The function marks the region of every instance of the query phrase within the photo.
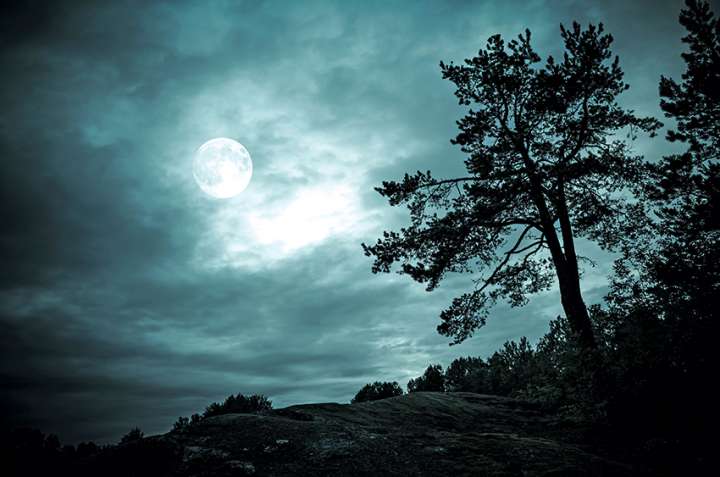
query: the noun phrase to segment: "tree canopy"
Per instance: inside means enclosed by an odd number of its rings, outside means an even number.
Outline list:
[[[686,63],[686,70],[680,83],[671,78],[662,77],[660,83],[661,107],[667,117],[675,121],[677,129],[670,129],[667,134],[668,141],[688,144],[686,153],[665,156],[656,169],[661,180],[651,183],[651,197],[660,203],[662,217],[667,219],[665,225],[675,228],[675,232],[688,236],[720,229],[720,166],[717,161],[720,157],[720,19],[714,17],[707,3],[690,0],[680,16],[680,22],[689,32],[683,39],[690,49],[682,55]]]
[[[427,367],[423,375],[409,380],[407,384],[408,393],[423,391],[440,392],[445,391],[445,377],[441,364],[435,364]]]

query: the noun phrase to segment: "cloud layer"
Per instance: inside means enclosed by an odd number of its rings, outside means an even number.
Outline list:
[[[555,292],[539,296],[523,309],[498,308],[486,328],[462,345],[451,348],[435,331],[439,311],[468,284],[468,277],[453,277],[433,294],[397,275],[373,276],[359,245],[404,222],[405,213],[387,207],[371,188],[406,171],[432,169],[439,177],[462,170],[462,154],[448,143],[460,113],[449,85],[440,78],[437,63],[472,56],[494,32],[512,36],[530,27],[540,52],[559,52],[558,23],[603,21],[612,33],[632,88],[624,101],[639,112],[657,115],[657,82],[660,74],[677,75],[680,64],[679,1],[609,2],[539,1],[525,2],[157,2],[76,3],[17,8],[4,11],[1,37],[0,200],[2,273],[0,277],[0,403],[11,423],[39,427],[71,443],[81,440],[115,441],[134,424],[151,433],[167,430],[177,416],[190,414],[231,393],[265,393],[279,406],[312,401],[348,401],[364,383],[377,378],[405,382],[431,362],[448,363],[454,356],[487,355],[509,338],[539,337],[559,309]],[[218,135],[235,138],[249,149],[256,167],[250,187],[234,200],[217,201],[203,195],[193,181],[190,164],[195,147]],[[601,266],[587,272],[587,301],[596,302],[602,298],[609,258],[590,248]],[[638,144],[649,156],[662,154],[663,143]]]

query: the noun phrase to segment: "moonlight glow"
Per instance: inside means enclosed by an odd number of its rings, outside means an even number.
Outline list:
[[[213,197],[224,199],[233,197],[242,192],[249,184],[253,170],[251,158],[245,147],[238,142],[228,138],[216,138],[205,143],[197,149],[193,163],[193,175],[200,188],[207,194]]]

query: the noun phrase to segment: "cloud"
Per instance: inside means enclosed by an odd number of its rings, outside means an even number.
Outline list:
[[[11,423],[38,426],[70,442],[92,439],[114,441],[135,424],[152,433],[167,430],[178,415],[200,411],[206,404],[234,392],[265,392],[279,405],[316,401],[348,401],[364,382],[380,379],[406,381],[432,362],[447,364],[457,355],[487,355],[508,339],[540,336],[560,308],[555,293],[540,295],[522,310],[497,307],[487,326],[469,341],[452,349],[435,331],[440,311],[469,284],[469,276],[452,276],[433,294],[397,274],[374,276],[359,245],[407,222],[406,211],[390,209],[371,188],[408,171],[432,169],[438,177],[462,172],[462,154],[450,144],[460,112],[449,83],[441,79],[437,63],[471,56],[496,31],[510,37],[530,26],[541,53],[559,49],[558,23],[602,19],[614,34],[631,89],[626,101],[639,111],[657,114],[656,84],[659,73],[678,76],[681,31],[675,21],[681,2],[491,2],[303,3],[299,2],[201,2],[29,4],[3,12],[0,45],[3,114],[0,118],[0,260],[0,323],[6,331],[0,338],[0,399]],[[246,145],[254,160],[254,178],[245,193],[222,202],[205,197],[193,181],[190,166],[193,151],[208,138],[230,136]],[[591,249],[601,266],[587,272],[587,296],[597,301],[602,295],[609,257]],[[649,154],[661,153],[655,142],[638,146]]]

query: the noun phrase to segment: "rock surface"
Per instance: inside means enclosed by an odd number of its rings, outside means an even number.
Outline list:
[[[263,415],[229,414],[206,419],[183,430],[143,440],[172,450],[174,458],[169,475],[196,476],[323,476],[399,475],[408,476],[572,476],[633,475],[629,467],[594,454],[575,443],[567,425],[555,416],[540,412],[528,403],[507,398],[467,393],[415,393],[379,401],[353,404],[316,404],[292,406]]]

